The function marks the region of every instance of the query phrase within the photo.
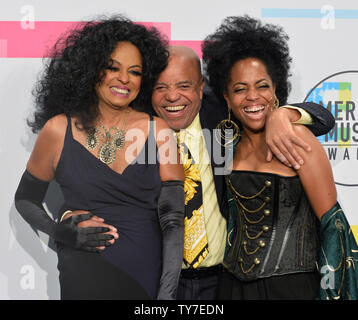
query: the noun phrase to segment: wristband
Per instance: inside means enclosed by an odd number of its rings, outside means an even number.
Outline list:
[[[313,120],[310,114],[305,110],[301,108],[289,105],[284,105],[286,106],[282,106],[282,107],[290,109],[294,109],[298,111],[300,113],[301,117],[296,121],[292,123],[294,124],[298,124],[311,125],[313,124]]]
[[[60,222],[62,222],[66,216],[67,214],[73,212],[70,210],[66,210],[68,211],[65,211],[62,215],[60,219]]]

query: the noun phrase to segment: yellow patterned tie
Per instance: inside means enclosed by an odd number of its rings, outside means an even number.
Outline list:
[[[184,262],[192,268],[197,268],[203,260],[208,255],[208,245],[203,208],[202,186],[198,164],[195,163],[187,146],[184,141],[185,137],[185,131],[177,132],[178,146],[185,173],[184,191],[185,193],[185,208],[184,231]]]

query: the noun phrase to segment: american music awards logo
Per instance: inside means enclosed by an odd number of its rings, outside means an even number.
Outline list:
[[[358,170],[356,170],[358,162],[358,70],[351,70],[335,73],[325,78],[314,86],[307,95],[304,101],[311,101],[322,105],[331,112],[335,119],[335,126],[328,134],[318,137],[325,149],[334,171],[335,180],[336,184],[346,186],[358,186]]]

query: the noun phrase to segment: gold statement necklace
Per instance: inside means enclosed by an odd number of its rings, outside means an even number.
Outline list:
[[[97,156],[99,160],[108,165],[113,163],[116,158],[116,151],[122,149],[125,145],[125,138],[126,132],[125,128],[126,122],[130,109],[125,111],[125,116],[123,120],[122,128],[118,128],[117,126],[114,126],[109,129],[107,129],[104,125],[100,125],[92,129],[88,134],[86,140],[86,148],[91,151],[95,150],[99,148]]]

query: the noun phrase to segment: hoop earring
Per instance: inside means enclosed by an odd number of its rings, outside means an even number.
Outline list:
[[[274,98],[274,102],[272,106],[271,107],[271,111],[272,111],[278,108],[279,106],[279,101],[277,97],[276,96],[275,94]]]
[[[218,124],[216,128],[218,130],[214,131],[216,132],[215,136],[216,140],[220,145],[225,147],[230,144],[234,142],[240,135],[240,129],[238,125],[233,121],[231,119],[231,109],[229,109],[228,114],[228,119],[223,120]],[[227,138],[226,130],[232,130],[232,137]],[[226,141],[223,144],[222,141]]]

